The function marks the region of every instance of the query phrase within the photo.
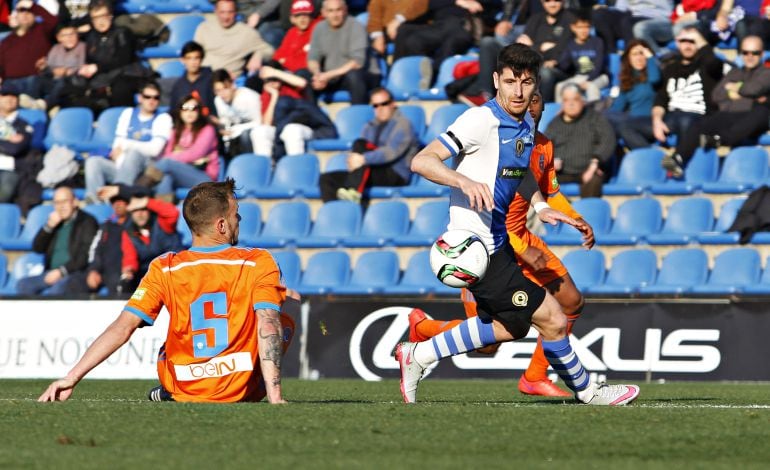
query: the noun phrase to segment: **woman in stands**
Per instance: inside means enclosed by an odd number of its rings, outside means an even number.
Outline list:
[[[614,100],[607,113],[607,117],[615,129],[617,135],[629,149],[647,147],[655,141],[652,130],[652,122],[650,116],[656,93],[656,88],[661,79],[661,73],[657,60],[648,44],[644,40],[635,39],[630,41],[621,58],[620,81],[620,93]]]
[[[201,111],[202,104],[194,95],[189,95],[181,101],[181,106],[171,111],[174,127],[165,149],[160,159],[154,163],[154,167],[163,173],[159,183],[155,187],[156,197],[164,200],[173,201],[175,189],[180,187],[189,188],[206,181],[216,181],[219,173],[219,162],[217,148],[217,133],[215,128]]]

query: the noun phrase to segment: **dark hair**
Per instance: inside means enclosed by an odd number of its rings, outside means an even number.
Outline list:
[[[171,111],[173,121],[175,142],[178,144],[185,127],[185,123],[181,120],[181,109],[183,105],[189,101],[196,101],[198,108],[198,117],[192,124],[193,141],[197,136],[198,134],[209,122],[208,118],[204,115],[203,109],[203,105],[199,97],[195,94],[189,94],[179,101],[177,107]]]
[[[157,82],[151,81],[147,81],[142,84],[139,89],[140,92],[143,92],[146,88],[150,88],[156,91],[160,94],[161,94],[161,89]]]
[[[539,82],[539,73],[542,63],[542,56],[533,49],[528,46],[522,44],[514,43],[503,48],[498,55],[497,59],[496,72],[501,75],[504,69],[510,68],[514,75],[518,76],[527,71]]]
[[[55,35],[59,33],[61,31],[65,29],[75,29],[77,33],[77,27],[74,23],[70,22],[64,22],[62,23],[58,23],[55,29]]]
[[[229,72],[225,69],[216,69],[212,74],[212,84],[217,83],[223,83],[228,84],[233,83],[233,79]]]
[[[393,96],[392,94],[387,88],[383,87],[375,87],[369,94],[370,98],[379,93],[383,93],[387,94],[389,100],[393,101]]]
[[[569,25],[573,25],[578,23],[583,22],[591,24],[591,18],[589,13],[584,12],[575,13],[572,20]]]
[[[182,57],[189,53],[194,52],[198,52],[201,54],[201,58],[205,58],[205,52],[203,46],[198,43],[194,41],[187,41],[183,46],[181,50],[180,57]]]
[[[232,178],[228,178],[221,182],[206,182],[198,184],[191,189],[185,198],[183,204],[183,216],[193,234],[202,235],[206,230],[208,225],[215,219],[227,216],[230,206],[230,199],[234,198],[235,182]]]
[[[628,92],[638,83],[643,83],[647,82],[647,72],[646,67],[640,71],[636,71],[630,64],[630,53],[633,48],[637,46],[641,46],[651,51],[650,45],[645,41],[640,39],[633,39],[627,44],[621,57],[621,61],[619,77],[620,83],[620,90],[623,92]]]
[[[114,9],[113,4],[111,0],[91,0],[88,7],[88,11],[90,12],[96,9],[106,8],[110,14],[114,14]]]

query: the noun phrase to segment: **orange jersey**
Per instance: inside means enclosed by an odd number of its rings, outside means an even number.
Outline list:
[[[203,401],[232,402],[242,400],[256,391],[261,373],[258,362],[257,309],[271,309],[279,311],[285,299],[285,288],[281,281],[279,269],[268,251],[224,245],[216,247],[199,247],[177,253],[167,253],[153,260],[147,273],[124,309],[152,325],[164,305],[171,316],[166,341],[158,361],[158,373],[161,384],[178,401]]]

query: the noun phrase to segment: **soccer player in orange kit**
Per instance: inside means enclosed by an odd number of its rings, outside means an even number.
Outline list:
[[[217,402],[257,401],[266,396],[271,404],[284,403],[281,387],[281,358],[293,335],[294,324],[290,317],[279,313],[287,297],[279,268],[268,251],[237,246],[239,229],[238,203],[234,195],[235,181],[229,179],[224,182],[205,182],[193,188],[184,201],[183,214],[193,235],[192,247],[179,253],[169,252],[153,260],[147,273],[119,316],[95,341],[66,377],[52,383],[38,401],[68,400],[77,383],[91,370],[105,360],[129,339],[138,327],[153,324],[164,305],[170,314],[168,335],[158,357],[158,373],[161,385],[150,392],[150,400]]]
[[[525,276],[551,292],[559,303],[568,319],[567,334],[571,332],[573,324],[582,311],[584,300],[564,265],[551,251],[540,237],[530,232],[526,226],[529,203],[518,194],[511,204],[506,220],[506,226],[512,246]],[[553,159],[553,145],[546,136],[538,131],[530,161],[530,167],[542,193],[548,196],[548,205],[577,220],[583,219],[571,206],[569,202],[560,192]],[[549,363],[545,357],[539,336],[537,345],[528,368],[520,378],[518,388],[523,394],[559,397],[572,397],[572,394],[561,389],[547,378]],[[459,324],[463,320],[443,321],[428,319],[422,310],[414,309],[409,316],[409,342],[424,341]],[[539,91],[532,99],[529,109],[535,123],[539,123],[544,107]],[[476,316],[476,303],[470,291],[463,289],[461,296],[467,317]],[[583,246],[590,249],[594,244],[593,232],[589,224],[587,233],[583,236]],[[499,343],[477,350],[483,353],[494,353],[499,347]]]

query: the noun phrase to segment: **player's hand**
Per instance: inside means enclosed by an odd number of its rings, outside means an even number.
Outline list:
[[[146,209],[149,201],[149,197],[145,196],[146,197],[132,197],[129,203],[126,208],[127,211],[130,212],[138,210]]]
[[[46,225],[50,228],[52,229],[59,225],[59,224],[62,220],[62,219],[58,212],[54,211],[52,211],[49,215],[47,219]]]
[[[583,219],[577,219],[578,225],[575,225],[575,228],[580,231],[583,235],[582,237],[583,241],[582,246],[587,249],[591,249],[595,245],[595,241],[594,232],[590,224],[589,224]]]
[[[547,263],[547,259],[544,252],[538,248],[532,246],[528,246],[522,253],[519,253],[520,258],[535,271],[538,271],[546,267]]]
[[[544,208],[537,213],[538,218],[544,223],[548,223],[552,225],[556,225],[557,223],[562,222],[577,228],[578,224],[576,220],[557,210],[552,208]]]
[[[74,388],[78,381],[72,378],[65,378],[53,382],[38,399],[38,402],[45,402],[64,401],[70,398]]]
[[[656,139],[660,142],[665,142],[667,137],[666,137],[670,130],[663,120],[653,120],[653,134]]]
[[[100,286],[102,282],[102,278],[101,274],[97,271],[93,270],[88,272],[86,279],[86,283],[88,287],[92,290],[96,290]]]
[[[490,211],[494,209],[494,202],[491,191],[486,183],[480,183],[463,176],[460,181],[459,189],[468,197],[470,208],[479,212],[486,210]]]

